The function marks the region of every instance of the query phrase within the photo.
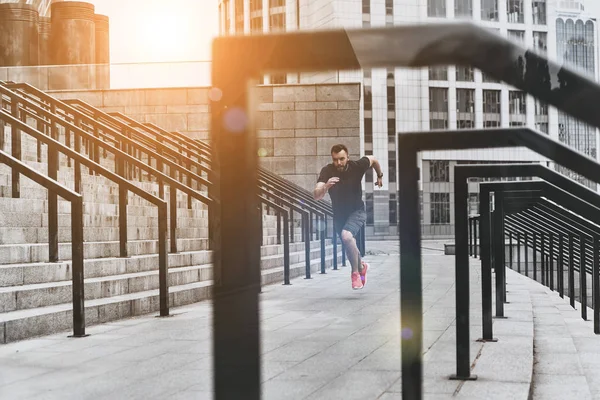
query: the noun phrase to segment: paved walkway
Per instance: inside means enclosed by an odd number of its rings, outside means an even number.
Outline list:
[[[367,243],[371,267],[368,284],[363,291],[351,291],[348,267],[323,275],[315,274],[312,280],[295,279],[292,286],[273,285],[265,287],[262,300],[263,397],[267,399],[400,399],[399,300],[398,242]],[[211,304],[206,302],[174,310],[175,317],[163,319],[148,316],[88,328],[90,338],[70,339],[62,334],[0,346],[0,399],[212,399],[211,346]],[[455,372],[454,257],[443,255],[441,243],[424,242],[424,312],[425,390],[427,399],[468,398],[527,398],[531,371],[519,365],[533,340],[531,304],[526,291],[519,287],[527,278],[508,273],[513,319],[506,326],[502,320],[495,321],[496,335],[512,339],[488,344],[475,342],[481,331],[479,268],[472,268],[472,343],[471,356],[475,372],[480,374],[479,381],[463,383],[447,379]],[[485,346],[496,346],[490,351],[483,351]]]

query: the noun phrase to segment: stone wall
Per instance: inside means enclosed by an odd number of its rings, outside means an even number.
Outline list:
[[[311,85],[257,86],[259,103],[257,122],[261,162],[264,167],[310,190],[314,187],[318,173],[323,166],[331,161],[330,150],[332,145],[343,142],[357,158],[360,147],[360,84],[319,84]],[[78,91],[50,91],[51,95],[61,99],[78,98],[107,112],[119,111],[137,120],[156,124],[167,130],[180,132],[197,139],[209,139],[210,118],[208,88],[175,88],[168,89],[104,90]]]

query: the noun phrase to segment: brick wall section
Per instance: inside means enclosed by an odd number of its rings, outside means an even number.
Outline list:
[[[306,85],[263,86],[256,88],[259,102],[257,120],[261,164],[266,168],[310,190],[314,187],[318,173],[323,166],[331,161],[330,149],[333,144],[342,143],[348,147],[352,155],[358,155],[360,147],[360,84],[319,84]],[[171,131],[178,131],[194,138],[209,139],[210,116],[208,96],[208,88],[175,88],[168,89],[104,90],[80,91],[56,91],[48,93],[60,99],[78,98],[107,112],[118,111],[142,122],[151,122]]]

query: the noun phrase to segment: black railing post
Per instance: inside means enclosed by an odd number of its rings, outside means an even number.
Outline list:
[[[473,218],[469,216],[468,219],[468,244],[469,256],[472,256],[473,254],[473,227],[472,229],[473,222]]]
[[[529,277],[529,264],[528,266],[529,261],[529,257],[528,252],[529,248],[528,241],[529,237],[527,232],[525,232],[524,235],[524,259],[525,257],[524,266],[525,276]]]
[[[559,251],[557,268],[558,288],[559,294],[561,298],[564,298],[564,263],[563,265],[564,259],[564,237],[561,232],[559,235]]]
[[[84,260],[83,237],[83,201],[82,197],[71,200],[71,213],[72,223],[71,227],[72,243],[72,282],[73,304],[73,337],[82,337],[86,336],[85,330],[84,281]]]
[[[283,223],[284,257],[284,285],[290,285],[290,252],[289,229],[289,218],[287,212],[282,212],[283,219]]]
[[[21,161],[21,133],[14,122],[11,127],[11,155],[16,159]],[[11,171],[12,198],[20,198],[20,174],[14,167]],[[11,115],[16,119],[20,119],[19,107],[19,103],[17,97],[13,96],[11,99]]]
[[[501,192],[495,192],[494,195],[495,202],[494,221],[494,228],[495,230],[492,235],[494,246],[494,263],[496,278],[496,317],[504,318],[504,288],[503,279],[505,267],[504,263],[505,253],[505,241],[503,219],[504,218],[502,209],[503,195]]]
[[[338,270],[338,251],[337,234],[335,231],[334,225],[332,222],[332,236],[333,256],[333,268],[334,270]]]
[[[342,255],[342,267],[345,267],[346,265],[346,252],[345,245],[343,241],[341,241],[341,245]]]
[[[512,233],[509,232],[509,267],[510,269],[514,269],[513,266],[513,238]]]
[[[546,255],[545,236],[545,232],[541,232],[541,272],[540,270],[541,277],[541,281],[542,285],[546,285],[547,284],[546,279]]]
[[[533,234],[533,277],[534,281],[537,281],[537,255],[538,251],[537,244],[537,234],[535,231]]]
[[[482,336],[481,341],[498,341],[493,336],[493,313],[492,309],[493,305],[492,296],[492,263],[491,254],[490,231],[491,227],[490,220],[490,204],[488,191],[480,191],[480,243],[481,265],[482,304]]]
[[[470,375],[470,313],[469,309],[470,301],[469,233],[469,219],[467,210],[468,206],[468,189],[467,180],[462,178],[454,180],[455,203],[454,211],[455,227],[455,247],[456,251],[455,260],[455,282],[456,288],[455,293],[456,315],[456,375],[452,376],[451,379],[476,379]]]
[[[128,240],[127,215],[128,191],[127,187],[123,184],[119,184],[119,206],[118,210],[119,214],[119,230],[120,252],[120,257],[128,257],[128,251],[127,244]]]
[[[326,242],[325,244],[326,235],[322,232],[320,228],[322,228],[323,224],[318,223],[317,226],[318,227],[317,232],[318,237],[320,241],[321,265],[321,274],[326,274]]]
[[[276,210],[276,218],[277,228],[276,226],[277,232],[277,244],[280,245],[281,243],[281,221],[282,215],[281,211]],[[285,221],[287,221],[287,218],[284,218]]]
[[[551,290],[554,290],[554,234],[550,231],[549,238],[550,242],[550,246],[549,253],[550,251],[549,260],[549,286]]]
[[[311,244],[309,228],[310,229],[310,215],[306,212],[302,214],[302,228],[303,236],[305,251],[305,279],[311,279],[311,255],[310,242]]]
[[[574,274],[574,236],[571,234],[569,234],[569,269],[568,274],[569,272],[568,280],[569,290],[570,304],[572,308],[575,308],[575,298],[574,279],[575,281]]]
[[[593,261],[592,268],[593,290],[592,289],[593,297],[594,330],[594,334],[600,334],[600,270],[599,272],[600,264],[600,241],[598,236],[593,236]]]
[[[50,190],[48,190],[48,222],[49,244],[49,262],[58,262],[59,257],[58,254],[59,250],[58,247],[58,199],[57,194]],[[49,145],[47,155],[48,153],[47,167],[48,165],[48,177],[56,181],[57,180],[58,166],[58,150],[53,145]]]
[[[170,253],[177,253],[178,249],[177,248],[177,188],[172,183],[169,188],[170,223]],[[177,180],[177,171],[173,167],[169,167],[172,180]],[[183,176],[180,175],[181,180],[183,180]]]
[[[168,229],[167,218],[167,203],[158,206],[158,226],[159,264],[159,290],[160,312],[160,316],[164,317],[169,315],[168,265],[167,242],[167,233]]]
[[[520,233],[517,233],[517,238],[516,236],[517,244],[517,269],[518,273],[521,273],[521,237]]]
[[[416,149],[411,148],[401,140],[403,135],[399,135],[397,147],[399,168],[398,185],[403,189],[399,191],[400,211],[400,271],[401,365],[401,372],[402,392],[403,399],[421,399],[423,394],[422,336],[423,320],[422,277],[421,241],[418,180],[417,155]]]
[[[579,267],[580,287],[581,316],[583,320],[587,320],[587,284],[586,275],[587,275],[585,259],[586,257],[585,246],[585,239],[582,233],[579,238],[580,242],[580,263]]]

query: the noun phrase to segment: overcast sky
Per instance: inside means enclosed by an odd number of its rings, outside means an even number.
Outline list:
[[[197,61],[210,60],[211,39],[218,35],[218,0],[86,0],[95,5],[96,13],[108,15],[110,20],[111,63],[167,62],[178,61]]]

